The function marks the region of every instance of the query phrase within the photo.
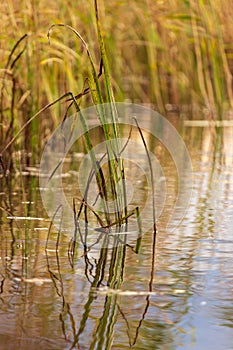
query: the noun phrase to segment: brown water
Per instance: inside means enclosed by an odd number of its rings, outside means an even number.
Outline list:
[[[178,228],[175,217],[170,225],[176,227],[173,232],[166,230],[165,223],[173,205],[177,186],[172,164],[160,153],[167,184],[167,194],[165,208],[158,222],[158,230],[153,271],[153,234],[149,232],[143,235],[140,252],[136,254],[130,246],[120,247],[115,251],[94,248],[85,255],[82,244],[78,241],[73,259],[68,253],[71,232],[60,233],[60,241],[56,250],[58,230],[53,227],[50,233],[47,248],[46,243],[50,222],[41,202],[37,172],[30,168],[30,175],[26,172],[14,177],[11,182],[10,191],[5,187],[1,188],[0,199],[1,206],[0,247],[0,349],[127,349],[131,346],[135,349],[196,349],[229,350],[233,348],[233,233],[232,229],[233,207],[233,127],[220,128],[218,136],[208,127],[193,127],[185,126],[182,130],[182,134],[190,153],[193,165],[193,179],[184,179],[183,191],[189,191],[193,187],[192,198],[184,219]],[[66,194],[72,198],[75,169],[72,168],[64,179]],[[138,189],[138,198],[143,195],[143,183]]]

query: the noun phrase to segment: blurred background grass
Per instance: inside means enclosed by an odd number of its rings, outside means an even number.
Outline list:
[[[125,1],[121,0],[99,1],[100,16],[109,60],[115,97],[116,101],[131,101],[137,103],[150,103],[160,112],[164,114],[173,111],[188,111],[188,118],[200,118],[195,111],[205,110],[205,118],[221,118],[224,110],[230,110],[233,106],[232,78],[233,70],[233,8],[231,0],[172,0],[168,1],[140,0]],[[90,50],[94,55],[97,68],[100,62],[93,0],[66,1],[62,0],[53,1],[49,0],[8,0],[0,4],[1,17],[0,52],[0,87],[1,95],[0,124],[1,142],[6,142],[6,134],[8,139],[33,115],[41,108],[67,91],[71,91],[75,94],[80,93],[84,87],[90,68],[84,48],[71,32],[61,28],[52,31],[50,46],[47,37],[48,28],[55,23],[64,23],[75,27],[88,43]],[[61,120],[62,104],[58,104],[45,113],[41,121],[35,120],[26,130],[24,136],[24,145],[26,150],[29,143],[38,147],[38,138],[42,135],[45,140],[51,131]],[[10,54],[15,44],[24,34],[28,35],[18,46],[8,63]],[[82,107],[91,104],[91,94],[81,100]],[[25,46],[24,52],[18,56]]]

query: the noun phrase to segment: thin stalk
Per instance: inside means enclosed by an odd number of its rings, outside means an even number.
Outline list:
[[[151,182],[152,194],[152,205],[153,215],[152,213],[153,219],[153,231],[155,237],[157,232],[156,223],[156,216],[155,195],[155,191],[154,178],[153,169],[149,152],[146,142],[141,129],[138,123],[136,118],[132,118],[134,119],[140,135],[146,152],[149,165]]]
[[[203,65],[201,52],[200,45],[197,22],[195,14],[191,13],[191,21],[193,34],[194,42],[194,47],[196,56],[197,66],[197,72],[199,83],[201,93],[204,98],[205,103],[208,108],[210,104],[209,101],[209,97],[206,88],[205,84],[204,71]],[[193,0],[190,0],[191,6],[192,9],[193,5]]]
[[[136,214],[138,226],[138,236],[135,249],[135,252],[138,254],[140,250],[142,238],[142,229],[141,220],[139,207],[136,207]]]

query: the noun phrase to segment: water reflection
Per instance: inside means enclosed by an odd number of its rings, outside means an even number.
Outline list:
[[[164,164],[163,170],[167,179],[167,193],[165,210],[158,222],[158,233],[155,251],[153,247],[153,235],[149,232],[143,236],[139,254],[135,254],[135,245],[122,246],[119,242],[114,249],[98,249],[94,246],[89,251],[79,239],[74,248],[69,232],[59,232],[45,220],[26,220],[21,217],[40,218],[47,218],[40,202],[36,175],[12,179],[10,191],[7,191],[2,179],[0,193],[1,203],[0,220],[1,248],[0,273],[0,343],[3,349],[34,349],[128,349],[131,345],[135,349],[215,349],[231,349],[233,341],[232,327],[233,323],[233,284],[232,261],[233,242],[231,225],[233,210],[233,171],[233,128],[229,127],[211,133],[209,128],[185,127],[183,133],[193,161],[193,196],[187,213],[181,225],[172,234],[166,231],[167,214],[171,212],[177,188],[173,167],[166,152],[157,148]],[[69,182],[72,178],[72,174],[67,180],[67,193],[73,190]],[[189,191],[189,182],[184,179],[183,191]],[[14,216],[22,219],[8,219]],[[139,195],[143,195],[143,187]]]

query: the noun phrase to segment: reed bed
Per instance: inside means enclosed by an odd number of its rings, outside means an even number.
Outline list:
[[[167,2],[146,0],[140,1],[134,0],[129,4],[125,1],[112,0],[107,2],[101,1],[99,5],[115,95],[118,102],[127,99],[138,102],[153,103],[158,110],[162,112],[171,104],[179,107],[183,105],[201,104],[211,109],[215,106],[232,107],[233,37],[232,19],[233,11],[230,0],[214,1],[175,0]],[[5,68],[10,52],[17,41],[24,35],[28,35],[26,51],[11,73],[16,74],[18,80],[16,97],[17,123],[21,123],[31,116],[42,106],[68,91],[81,91],[88,71],[85,53],[78,43],[67,33],[57,31],[49,47],[46,36],[47,28],[54,23],[64,23],[78,29],[93,50],[98,55],[96,28],[93,25],[95,14],[92,0],[82,1],[68,4],[60,0],[55,3],[51,0],[36,2],[28,0],[22,3],[18,1],[10,1],[1,3],[2,25],[3,30],[0,39],[1,69]],[[53,118],[43,128],[47,128],[57,121],[61,107],[57,106],[49,112]],[[4,110],[9,108],[10,90],[4,96]],[[3,79],[4,73],[1,71],[1,85],[5,79],[10,84],[8,76]],[[82,103],[87,104],[91,101],[87,99]]]
[[[105,41],[106,53],[109,63],[109,71],[106,75],[111,76],[112,88],[116,100],[153,104],[154,108],[163,114],[188,110],[190,118],[194,117],[191,111],[204,111],[203,118],[221,119],[224,111],[233,107],[232,79],[233,69],[233,30],[232,19],[233,11],[230,0],[214,1],[175,0],[167,2],[146,0],[140,1],[134,0],[129,4],[123,1],[99,1],[99,10]],[[47,39],[47,29],[53,24],[63,23],[76,29],[88,44],[89,49],[93,54],[93,65],[97,71],[100,59],[97,29],[95,25],[95,12],[93,0],[82,1],[67,4],[60,0],[55,3],[49,0],[37,2],[27,0],[22,3],[18,1],[3,2],[0,6],[3,30],[0,36],[0,100],[0,155],[2,150],[24,124],[28,124],[18,141],[8,150],[9,154],[17,149],[24,150],[23,162],[30,166],[40,160],[37,156],[52,131],[61,122],[66,110],[66,104],[55,104],[41,116],[28,123],[31,117],[40,109],[69,91],[75,95],[86,89],[86,79],[89,75],[90,65],[87,59],[85,47],[69,31],[54,30],[50,45]],[[80,108],[93,104],[94,95],[86,94],[79,102]],[[1,155],[1,171],[8,158],[6,169],[11,170],[10,157]],[[99,85],[106,84],[103,78]]]
[[[116,140],[119,135],[117,124],[117,113],[114,102],[129,100],[134,102],[151,103],[162,113],[172,109],[179,110],[185,105],[192,106],[197,104],[206,108],[208,118],[221,118],[223,110],[233,107],[232,90],[232,18],[230,0],[207,2],[190,0],[178,1],[135,1],[129,2],[119,1],[99,2],[99,12],[97,8],[97,1],[89,0],[68,4],[63,1],[52,2],[43,0],[39,2],[27,1],[22,4],[16,0],[1,4],[2,19],[5,30],[1,35],[1,43],[0,52],[2,65],[1,69],[0,108],[0,135],[1,139],[0,158],[0,171],[5,175],[12,170],[13,156],[16,150],[24,150],[26,155],[25,164],[30,164],[32,155],[40,155],[40,151],[54,127],[64,121],[71,111],[71,104],[81,117],[86,147],[91,156],[93,171],[88,177],[95,176],[98,186],[98,194],[103,200],[103,218],[87,204],[85,195],[77,201],[73,197],[73,207],[75,231],[68,248],[68,256],[71,267],[74,268],[77,255],[77,236],[80,236],[88,272],[88,254],[92,247],[86,245],[84,233],[79,229],[79,217],[83,215],[86,226],[91,215],[96,217],[100,230],[99,237],[102,243],[84,313],[78,327],[73,327],[73,342],[71,348],[75,348],[90,316],[90,307],[95,298],[95,293],[102,284],[112,290],[119,289],[123,280],[126,249],[131,249],[137,254],[143,244],[140,229],[140,207],[130,213],[126,204],[124,182],[124,164],[118,157],[122,150]],[[82,115],[82,108],[91,104],[96,105],[103,129],[105,141],[112,141],[111,146],[106,148],[106,155],[108,162],[107,176],[103,173],[100,162],[96,159],[89,132],[85,132],[86,122]],[[113,331],[119,307],[116,296],[108,294],[105,299],[105,307],[90,348],[102,348],[106,337],[105,349],[110,349],[113,339]],[[62,276],[60,272],[59,251],[60,230],[59,229],[55,248],[58,273],[53,271],[47,254],[47,266],[55,287],[63,301],[62,320],[63,312],[68,313],[73,324],[73,316],[64,296]],[[139,323],[135,338],[129,345],[134,345],[143,320],[149,307],[150,300],[149,296],[152,291],[155,259],[156,232],[155,204],[153,201],[153,212],[151,277],[149,282],[145,310]],[[122,242],[119,234],[133,214],[138,224],[139,233],[135,246],[128,245],[126,239]],[[150,170],[152,189],[154,191],[153,173],[148,150],[140,125],[134,122],[143,143]],[[109,127],[105,119],[105,111],[100,106],[105,102],[110,103],[112,123]],[[114,215],[110,215],[107,206],[109,195],[116,200]],[[113,226],[115,230],[113,249],[108,246]],[[109,270],[106,275],[106,258],[110,259]],[[59,211],[63,214],[62,205],[54,214],[54,219]],[[46,244],[47,249],[50,237],[51,223]],[[47,27],[49,31],[50,46],[46,37]],[[37,162],[39,158],[34,158],[33,163]],[[86,194],[89,185],[87,181]]]
[[[2,171],[5,176],[11,169],[6,159],[12,160],[11,154],[11,150],[17,138],[24,133],[24,141],[29,141],[25,146],[26,154],[28,154],[28,143],[33,150],[35,143],[31,134],[36,123],[36,130],[39,127],[38,118],[47,112],[53,107],[60,106],[62,100],[68,102],[63,119],[63,126],[72,106],[77,113],[82,125],[86,149],[89,152],[93,168],[92,173],[88,176],[95,176],[98,187],[98,195],[101,199],[105,217],[103,221],[94,210],[87,205],[86,193],[88,193],[89,187],[89,182],[87,182],[84,196],[81,199],[81,206],[76,216],[75,199],[73,199],[75,216],[75,225],[78,225],[80,215],[84,210],[85,222],[88,223],[88,219],[87,210],[95,215],[99,223],[103,229],[109,229],[113,225],[119,228],[124,224],[126,224],[129,217],[134,214],[139,218],[140,214],[138,208],[133,213],[128,213],[126,195],[124,166],[120,156],[122,150],[118,140],[120,136],[118,122],[118,115],[110,74],[109,64],[102,32],[97,1],[98,0],[94,0],[94,10],[97,36],[98,50],[96,55],[99,60],[99,70],[97,70],[95,58],[87,43],[80,32],[70,25],[60,23],[51,25],[48,31],[47,35],[49,43],[51,42],[51,34],[59,29],[75,38],[77,43],[81,44],[81,50],[86,56],[89,65],[88,76],[85,80],[86,83],[80,93],[75,96],[72,92],[66,92],[44,107],[32,115],[28,115],[22,127],[17,129],[17,124],[15,127],[15,104],[17,88],[20,83],[16,71],[16,65],[21,59],[28,47],[27,39],[28,35],[23,35],[16,43],[10,53],[5,67],[3,70],[3,85],[1,90],[2,124],[2,136],[4,136],[3,131],[5,124],[7,129],[0,155]],[[107,174],[103,173],[101,162],[96,158],[91,137],[84,117],[80,105],[81,98],[89,93],[96,108],[97,114],[102,128],[106,144]],[[11,90],[10,108],[5,108],[4,99],[7,95],[8,85]],[[108,205],[109,198],[114,201],[114,218],[111,217]],[[49,182],[61,164],[60,162],[49,176]],[[146,144],[139,125],[137,124],[138,129],[147,152]],[[151,175],[151,180],[153,184],[152,169],[150,163]],[[103,77],[103,84],[100,83],[100,77]],[[155,219],[154,221],[154,230],[156,234]],[[9,125],[6,124],[9,119]]]

